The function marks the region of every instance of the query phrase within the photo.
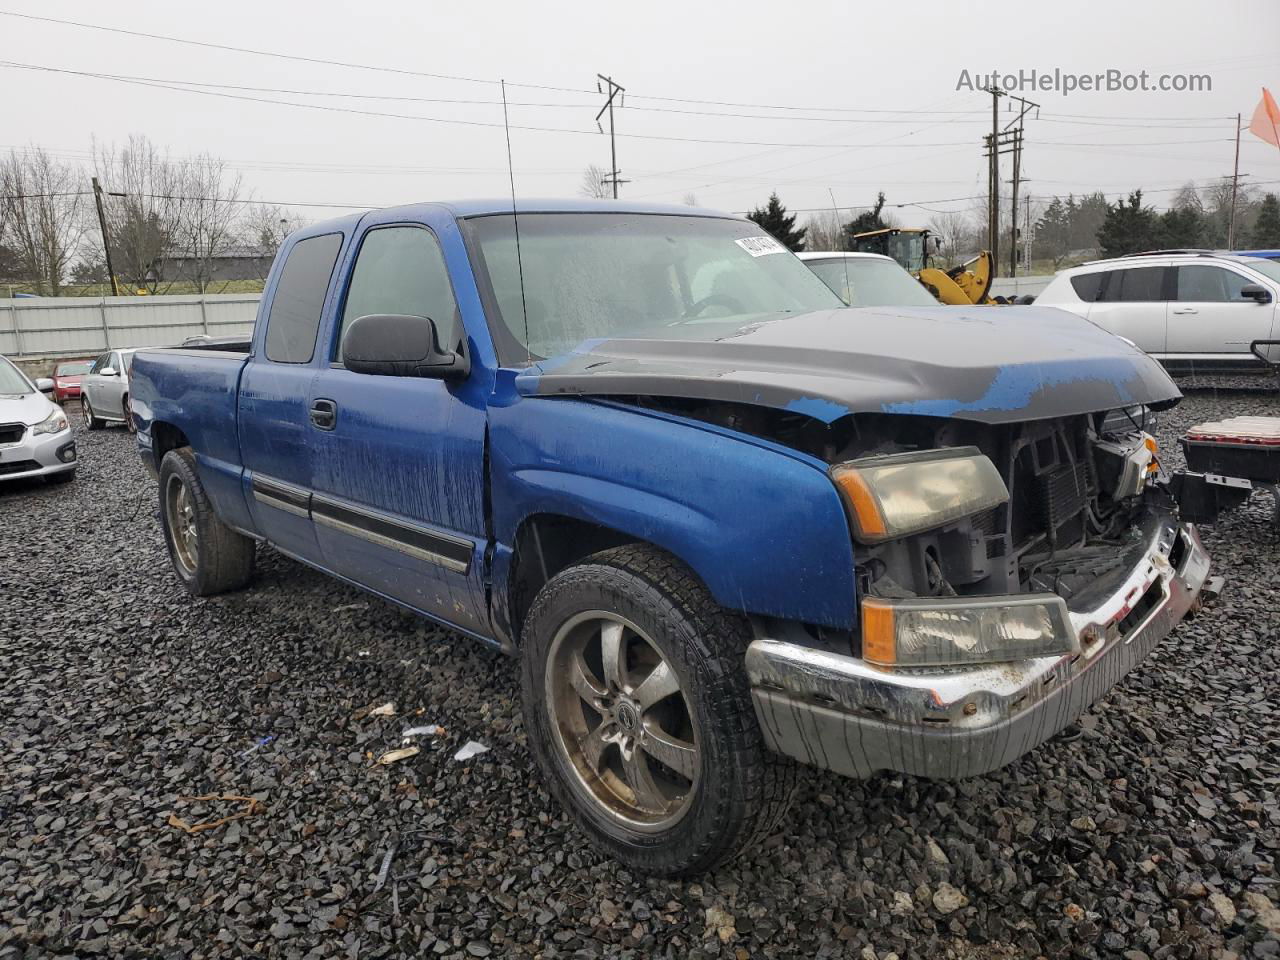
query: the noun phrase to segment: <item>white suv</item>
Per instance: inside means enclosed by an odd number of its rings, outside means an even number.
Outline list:
[[[1203,251],[1158,251],[1117,259],[1093,262],[1059,272],[1034,302],[1067,310],[1127,339],[1169,367],[1252,367],[1262,362],[1251,351],[1251,344],[1261,340],[1280,339],[1280,261]],[[1280,346],[1258,346],[1261,354],[1274,362],[1280,361]]]

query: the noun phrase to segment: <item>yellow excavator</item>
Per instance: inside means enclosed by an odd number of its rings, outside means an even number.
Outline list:
[[[891,227],[857,234],[852,238],[854,251],[874,253],[889,256],[911,273],[942,303],[952,305],[971,305],[1004,303],[1006,298],[989,296],[994,273],[993,257],[989,251],[982,251],[972,258],[948,270],[931,266],[930,262],[942,242],[927,228],[905,228]]]

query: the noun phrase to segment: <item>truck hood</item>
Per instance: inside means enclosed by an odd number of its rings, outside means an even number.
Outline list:
[[[609,339],[585,341],[566,354],[539,361],[516,376],[516,390],[524,396],[651,396],[743,402],[798,412],[828,423],[848,414],[873,412],[941,416],[996,424],[1057,417],[1143,404],[1159,409],[1175,404],[1182,395],[1160,365],[1131,344],[1066,311],[1034,306],[938,307],[910,308],[853,308],[788,315],[716,331],[715,339],[687,340],[709,326],[674,327],[660,339]]]

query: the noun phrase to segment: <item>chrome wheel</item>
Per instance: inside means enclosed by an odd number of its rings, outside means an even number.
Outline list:
[[[87,427],[92,421],[93,417],[89,401],[86,396],[82,396],[80,403],[83,422]]]
[[[561,626],[551,644],[545,677],[545,695],[556,747],[571,773],[571,786],[617,824],[642,832],[657,832],[671,828],[687,811],[698,786],[700,759],[697,731],[677,674],[650,638],[632,622],[606,611],[589,611],[574,616]]]
[[[165,506],[168,534],[173,547],[174,556],[185,575],[191,576],[195,575],[198,559],[198,536],[194,501],[187,486],[179,476],[171,475],[168,479],[165,492]]]

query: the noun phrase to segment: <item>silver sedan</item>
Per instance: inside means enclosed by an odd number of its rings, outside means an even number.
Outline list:
[[[31,477],[45,477],[54,482],[66,482],[74,478],[78,461],[75,443],[66,414],[44,394],[53,391],[53,381],[45,377],[33,382],[7,358],[0,356],[0,481]]]

